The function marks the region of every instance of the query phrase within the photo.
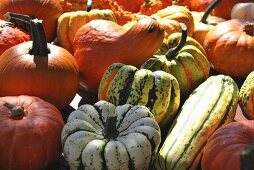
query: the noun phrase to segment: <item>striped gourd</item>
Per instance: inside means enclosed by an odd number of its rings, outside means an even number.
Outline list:
[[[249,73],[245,80],[240,89],[239,100],[239,104],[243,113],[246,118],[254,120],[254,71],[250,72],[252,73]]]
[[[93,105],[86,104],[81,106],[70,114],[61,134],[61,139],[63,148],[63,152],[72,170],[83,169],[93,169],[97,170],[114,169],[128,170],[129,169],[148,169],[154,159],[155,154],[158,150],[158,147],[161,141],[160,130],[158,123],[155,120],[153,115],[146,107],[137,105],[135,106],[128,104],[117,106],[105,101],[99,101]]]
[[[101,81],[99,88],[98,96],[99,100],[103,100],[108,101],[116,105],[122,105],[126,103],[134,105],[142,105],[147,107],[154,115],[157,122],[163,127],[170,124],[175,117],[180,101],[180,90],[179,85],[176,79],[171,75],[163,71],[157,71],[153,72],[149,70],[145,69],[138,69],[133,66],[120,63],[114,63],[107,69]]]
[[[145,62],[141,67],[142,68],[152,70],[150,71],[162,70],[173,75],[177,80],[179,84],[180,88],[181,96],[186,99],[192,91],[200,84],[208,78],[210,70],[210,65],[206,57],[206,53],[203,47],[194,39],[188,36],[187,35],[187,30],[186,26],[182,25],[182,33],[173,33],[165,40],[160,48],[155,55]]]
[[[199,163],[202,153],[203,148],[209,136],[218,128],[233,121],[237,107],[239,90],[235,82],[231,77],[223,75],[210,76],[208,79],[197,87],[185,102],[181,109],[177,118],[169,131],[167,136],[155,160],[154,165],[155,169],[160,170],[160,169],[169,170],[195,169]]]

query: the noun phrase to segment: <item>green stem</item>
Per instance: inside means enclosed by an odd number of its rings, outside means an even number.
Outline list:
[[[166,58],[170,60],[170,59],[174,58],[174,57],[179,50],[183,48],[181,47],[184,47],[185,44],[187,39],[187,26],[185,24],[181,24],[182,31],[182,35],[180,41],[177,45],[178,46],[169,49],[166,54],[165,53]]]
[[[220,0],[214,0],[208,7],[202,17],[201,20],[202,23],[207,24],[207,19],[210,14],[215,7],[222,1]]]
[[[3,105],[8,108],[11,112],[10,112],[12,120],[13,119],[22,119],[25,115],[25,110],[23,106],[19,105],[16,106],[9,103],[4,103]]]
[[[4,16],[4,18],[5,20],[15,24],[17,26],[23,29],[28,32],[30,32],[30,20],[36,18],[28,15],[19,14],[11,12],[7,12]]]
[[[31,32],[32,36],[33,44],[30,50],[29,49],[29,54],[32,55],[43,56],[47,56],[50,52],[50,50],[48,49],[46,37],[42,22],[42,20],[34,19],[32,20],[30,20]]]
[[[109,116],[106,121],[104,132],[104,137],[107,139],[114,139],[118,137],[119,133],[116,127],[117,116]]]
[[[92,7],[92,2],[93,4],[92,0],[87,0],[86,10],[87,12],[91,11]]]
[[[243,150],[240,155],[241,167],[240,169],[243,170],[253,170],[254,168],[254,163],[253,165],[254,159],[254,143],[253,143],[246,145],[244,149]]]

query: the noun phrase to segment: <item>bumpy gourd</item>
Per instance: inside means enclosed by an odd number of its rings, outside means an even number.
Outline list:
[[[105,100],[110,102],[116,105],[122,105],[126,103],[134,105],[141,105],[145,106],[150,109],[154,116],[155,116],[155,120],[159,123],[160,127],[169,127],[172,122],[176,116],[180,101],[180,90],[179,85],[175,77],[165,72],[161,71],[157,71],[153,72],[149,70],[145,69],[138,69],[133,66],[120,63],[114,63],[107,69],[101,81],[99,88],[98,96],[99,100]]]
[[[119,169],[123,170],[134,169],[148,169],[154,158],[161,140],[160,129],[151,112],[145,107],[136,105],[134,106],[127,104],[121,106],[117,106],[105,101],[99,101],[93,105],[86,104],[81,106],[76,110],[71,113],[63,129],[61,137],[64,155],[67,159],[71,169],[94,169],[98,170],[111,169]]]

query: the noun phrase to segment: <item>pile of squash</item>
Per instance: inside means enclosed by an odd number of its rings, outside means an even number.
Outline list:
[[[0,148],[0,169],[26,170],[47,169],[122,169],[134,169],[177,170],[186,169],[209,170],[254,169],[254,16],[253,11],[254,3],[250,0],[98,0],[1,0],[0,4],[0,114],[1,141]],[[82,99],[76,102],[77,96]]]

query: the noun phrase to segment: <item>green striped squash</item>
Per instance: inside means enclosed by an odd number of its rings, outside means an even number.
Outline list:
[[[70,114],[61,134],[61,139],[63,148],[63,152],[72,170],[87,169],[101,170],[110,169],[119,169],[123,170],[134,169],[148,169],[154,159],[155,154],[158,150],[158,147],[161,141],[161,134],[159,126],[155,120],[153,114],[146,107],[142,106],[126,104],[125,105],[117,106],[105,101],[99,101],[93,105],[86,104],[81,106]]]
[[[240,89],[239,100],[239,104],[243,113],[246,118],[254,120],[254,71],[250,72],[244,81]]]
[[[183,26],[182,33],[174,33],[169,36],[163,43],[159,50],[157,51],[156,55],[154,55],[141,66],[141,68],[148,69],[152,71],[161,70],[171,74],[176,78],[179,84],[180,88],[181,96],[186,99],[189,95],[196,87],[207,79],[209,75],[210,69],[210,65],[206,57],[206,53],[204,49],[196,40],[192,38],[187,36],[187,28]]]
[[[176,79],[172,75],[167,73],[163,71],[157,71],[153,72],[149,70],[145,69],[138,69],[133,66],[120,63],[114,63],[107,69],[100,83],[98,94],[99,100],[103,100],[108,101],[116,105],[122,105],[126,103],[134,105],[142,105],[147,107],[154,115],[156,120],[161,127],[168,126],[172,122],[176,115],[177,110],[179,106],[180,100],[180,90],[179,85]]]
[[[210,76],[206,81],[200,84],[193,92],[185,102],[181,109],[177,118],[169,131],[167,136],[155,159],[154,166],[156,170],[173,170],[192,169],[196,169],[200,161],[203,148],[209,136],[218,128],[233,121],[237,107],[239,90],[237,85],[231,77],[223,75]]]

